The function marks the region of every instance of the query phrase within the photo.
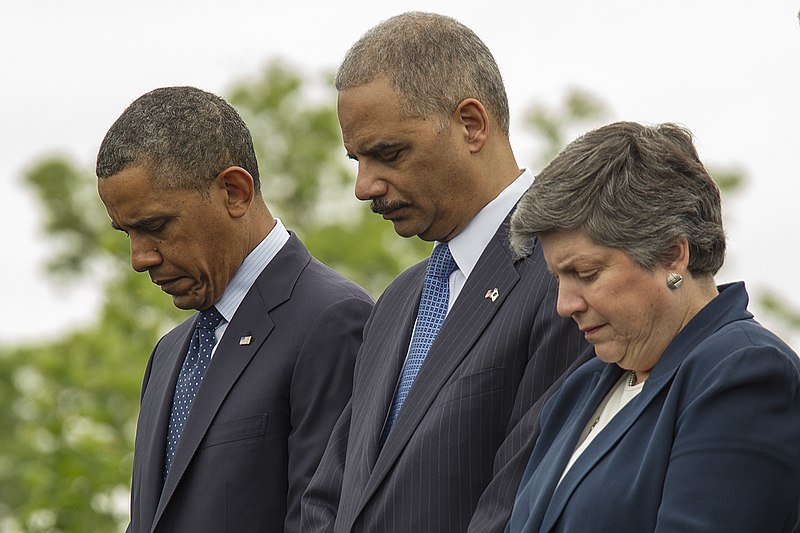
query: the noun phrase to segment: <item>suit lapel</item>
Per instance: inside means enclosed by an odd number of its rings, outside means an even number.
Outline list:
[[[251,304],[246,306],[243,302],[219,343],[193,404],[166,480],[157,512],[156,521],[167,504],[213,420],[218,410],[234,383],[263,343],[274,326],[260,306]],[[252,342],[248,345],[239,346],[239,339],[246,335],[252,335]],[[240,311],[246,311],[246,315],[240,317]]]
[[[747,299],[742,282],[721,286],[719,295],[701,310],[671,342],[652,370],[641,393],[623,408],[597,436],[573,465],[559,486],[556,485],[574,449],[580,434],[601,401],[624,371],[615,365],[609,365],[605,368],[595,389],[581,408],[580,414],[572,419],[560,433],[564,436],[556,439],[549,447],[552,452],[541,461],[532,475],[536,478],[533,497],[540,503],[530,514],[532,524],[541,523],[540,531],[549,531],[554,528],[567,503],[580,483],[602,459],[609,454],[657,397],[669,387],[686,356],[711,334],[730,322],[752,318],[751,314],[745,310]],[[552,494],[551,498],[544,497],[543,494]],[[533,517],[543,517],[540,522]]]
[[[544,457],[540,459],[534,471],[525,473],[522,486],[526,498],[535,504],[528,512],[527,524],[542,524],[541,531],[545,531],[544,520],[555,521],[573,489],[566,495],[563,488],[572,481],[568,476],[559,484],[562,475],[575,449],[580,436],[602,400],[624,371],[615,365],[607,365],[602,372],[597,372],[587,388],[584,397],[577,403],[580,407],[564,426],[550,445]],[[570,475],[574,475],[575,465],[570,469]],[[531,476],[530,482],[526,482],[527,476]]]
[[[144,449],[139,450],[141,455],[138,462],[141,478],[140,505],[142,517],[154,517],[163,487],[163,471],[166,437],[175,384],[183,362],[197,319],[195,315],[178,326],[172,335],[165,337],[156,348],[154,358],[141,408],[139,433],[150,435],[147,440],[136,444]],[[162,357],[166,360],[163,364],[159,361]]]
[[[502,242],[503,230],[492,238],[467,281],[430,349],[386,443],[378,458],[361,502],[366,502],[383,480],[396,461],[438,394],[468,353],[502,305],[504,300],[519,280],[519,276],[507,249]],[[486,298],[486,292],[497,289],[497,299]],[[398,376],[393,376],[392,388]],[[407,342],[402,349],[407,350]],[[418,299],[419,291],[415,291]]]
[[[596,371],[581,397],[576,399],[576,410],[565,417],[565,423],[549,446],[543,457],[533,456],[523,476],[515,504],[520,510],[521,515],[527,515],[526,524],[541,524],[563,472],[586,425],[593,415],[596,408],[608,390],[618,378],[622,371],[614,367],[605,367],[602,372]],[[536,448],[533,453],[538,454]]]
[[[651,376],[645,383],[641,393],[625,406],[596,437],[576,461],[555,492],[542,524],[542,530],[547,531],[554,526],[566,503],[585,477],[622,439],[645,410],[668,385],[679,367],[675,365],[656,376]],[[576,442],[583,428],[604,396],[609,392],[622,373],[614,364],[606,369],[600,382],[599,395],[595,394],[587,404],[585,413],[589,416],[583,418],[584,424],[577,427],[578,432],[570,442]],[[571,449],[566,457],[571,456]],[[558,472],[559,478],[562,472]]]
[[[292,233],[290,240],[264,269],[240,305],[219,342],[193,404],[166,480],[153,524],[155,526],[184,474],[224,400],[239,377],[273,330],[274,325],[269,316],[271,310],[288,300],[300,274],[311,259],[309,252]],[[239,340],[248,336],[252,337],[246,345]],[[167,418],[171,405],[171,396],[167,410]],[[162,454],[166,432],[161,443]]]
[[[377,380],[378,386],[371,388],[374,392],[371,401],[360,406],[370,406],[363,411],[367,421],[364,426],[366,433],[367,452],[366,461],[367,466],[370,472],[376,463],[380,452],[379,447],[379,441],[385,425],[408,349],[421,293],[424,270],[420,270],[420,276],[413,276],[413,285],[404,290],[408,296],[402,303],[401,307],[394,313],[397,326],[389,333],[384,348],[385,357],[391,357],[394,364],[382,366],[383,372]],[[413,289],[418,285],[418,290]]]
[[[547,530],[554,526],[566,503],[586,475],[612,450],[659,395],[669,387],[687,354],[692,353],[695,347],[715,331],[732,321],[752,318],[751,313],[743,310],[747,302],[745,296],[730,285],[725,285],[718,296],[703,308],[671,342],[653,368],[641,392],[616,415],[587,448],[574,464],[556,491],[546,515],[542,530]],[[610,365],[603,374],[602,388],[607,392],[622,372],[616,365]],[[595,410],[603,396],[594,397],[587,408]],[[584,417],[584,424],[589,420]],[[577,436],[571,442],[577,441]]]
[[[353,480],[348,490],[358,491],[358,494],[351,494],[347,500],[353,502],[353,506],[342,506],[339,511],[340,521],[353,523],[363,502],[363,495],[379,454],[378,444],[406,354],[419,302],[426,263],[423,261],[406,271],[388,287],[377,303],[365,328],[364,344],[357,357],[349,437],[349,441],[353,443],[352,449],[348,448],[347,466],[347,477]],[[369,346],[369,352],[362,351],[365,346]]]

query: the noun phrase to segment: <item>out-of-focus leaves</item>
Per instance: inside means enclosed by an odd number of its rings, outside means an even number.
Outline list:
[[[745,175],[743,171],[737,169],[725,168],[720,168],[709,168],[708,170],[719,187],[722,193],[731,193],[736,191],[741,188],[745,181]]]
[[[35,163],[25,175],[25,181],[36,194],[44,209],[44,219],[43,228],[54,243],[55,251],[47,266],[51,273],[64,276],[83,274],[87,266],[99,255],[112,251],[118,258],[125,253],[120,246],[102,238],[102,235],[110,233],[110,226],[104,211],[98,209],[94,182],[89,183],[85,172],[63,157],[59,156],[49,156]]]
[[[541,144],[537,159],[539,166],[544,167],[567,144],[575,137],[581,133],[598,126],[600,121],[607,116],[608,111],[605,105],[594,96],[585,91],[578,89],[572,89],[567,92],[561,104],[555,107],[542,104],[535,104],[526,112],[523,119],[526,126],[530,128]]]
[[[792,307],[788,304],[776,293],[772,291],[768,291],[761,294],[758,300],[760,305],[772,316],[777,318],[789,328],[793,330],[800,330],[800,310]]]

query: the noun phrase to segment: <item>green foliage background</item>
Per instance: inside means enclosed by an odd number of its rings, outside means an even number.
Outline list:
[[[128,242],[112,228],[97,196],[94,172],[60,156],[38,160],[23,179],[36,194],[44,211],[44,227],[55,251],[48,265],[50,274],[67,283],[89,277],[103,284],[103,304],[94,324],[47,343],[0,348],[0,460],[0,532],[87,532],[122,531],[128,519],[127,502],[140,383],[148,354],[160,336],[185,316],[145,275],[133,272],[128,262]],[[426,256],[431,246],[417,239],[400,239],[388,224],[352,196],[354,168],[345,160],[335,110],[335,93],[327,75],[307,80],[278,61],[267,66],[260,77],[238,85],[227,96],[251,127],[259,158],[263,195],[274,214],[299,235],[317,258],[362,284],[377,297],[392,278],[403,269]],[[580,91],[571,91],[557,108],[534,105],[522,120],[539,144],[538,165],[545,164],[569,139],[604,120],[607,112],[601,102]],[[772,294],[764,301],[792,327],[800,328],[800,316]],[[737,171],[715,172],[718,182],[727,190],[735,189],[743,178]]]

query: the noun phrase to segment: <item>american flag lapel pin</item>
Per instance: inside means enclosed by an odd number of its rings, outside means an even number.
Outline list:
[[[485,295],[485,299],[490,299],[493,303],[499,297],[499,293],[498,288],[494,288],[489,290],[488,290]]]
[[[242,336],[239,340],[239,345],[241,346],[245,346],[251,344],[252,340],[252,335],[244,335],[246,336]]]

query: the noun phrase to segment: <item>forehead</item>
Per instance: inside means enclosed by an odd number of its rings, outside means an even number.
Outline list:
[[[112,176],[98,179],[98,192],[102,200],[106,205],[123,203],[141,196],[150,196],[156,193],[152,172],[148,166],[141,165],[127,167]]]
[[[98,193],[114,223],[121,226],[135,223],[141,219],[168,214],[182,209],[192,196],[199,196],[195,191],[179,189],[165,189],[154,186],[153,174],[147,166],[135,166],[126,168],[110,177],[98,179]]]
[[[339,92],[337,110],[343,137],[345,144],[365,145],[380,139],[400,138],[411,135],[431,121],[420,118],[412,118],[403,112],[402,98],[383,78],[360,86],[344,89]]]
[[[573,230],[571,231],[562,231],[548,232],[539,236],[546,262],[550,270],[557,273],[570,270],[584,263],[597,262],[607,262],[614,256],[623,252],[594,242],[582,230]]]
[[[398,92],[392,87],[388,81],[381,77],[368,83],[343,89],[338,92],[337,107],[340,117],[343,113],[349,118],[363,120],[371,118],[378,112],[390,112],[399,114],[399,103],[401,98]]]

